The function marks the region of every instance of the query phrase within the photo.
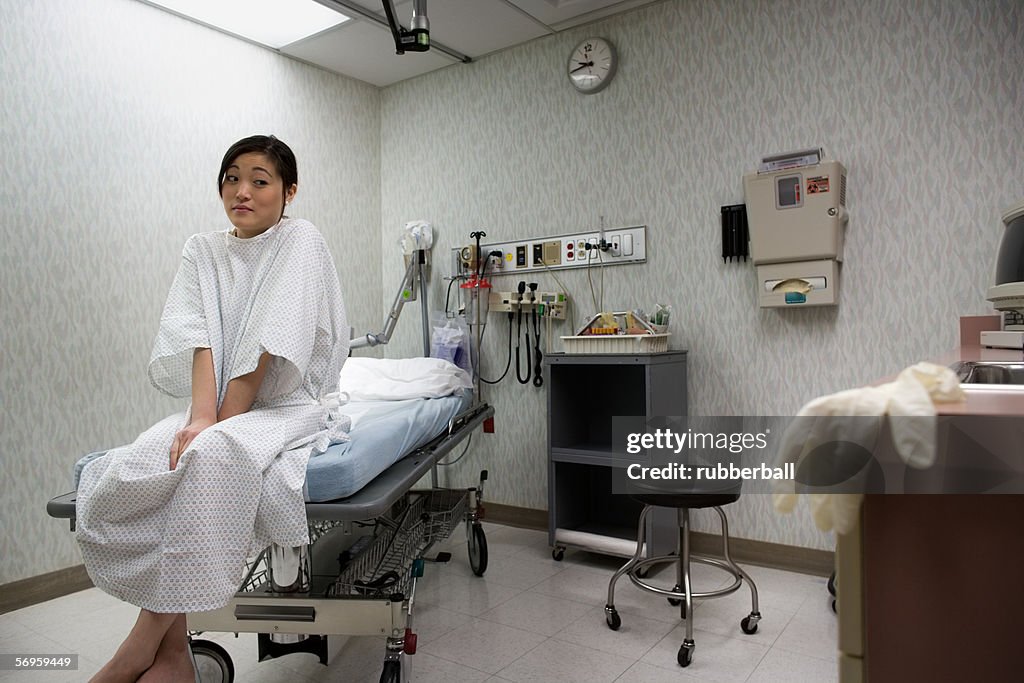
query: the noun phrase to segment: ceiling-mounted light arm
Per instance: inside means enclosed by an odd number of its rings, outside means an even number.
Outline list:
[[[377,14],[351,0],[315,0],[320,4],[337,9],[348,16],[359,17],[378,24],[391,30],[392,24],[388,19]],[[429,47],[463,63],[471,63],[474,59],[435,40],[430,40]],[[391,14],[394,15],[393,4],[383,0],[386,13],[391,4]],[[425,2],[422,17],[426,20]],[[400,42],[396,41],[396,48]],[[414,9],[414,16],[417,14]]]
[[[418,52],[425,52],[430,49],[429,22],[426,12],[426,0],[413,0],[413,11],[409,31],[399,24],[395,16],[393,0],[382,0],[384,10],[387,17],[389,27],[395,42],[396,53],[400,55],[407,51]]]

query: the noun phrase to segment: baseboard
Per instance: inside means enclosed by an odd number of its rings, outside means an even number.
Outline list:
[[[493,523],[529,529],[548,531],[548,514],[546,510],[530,509],[488,502],[485,502],[485,520]]]
[[[829,576],[834,569],[834,552],[739,538],[730,538],[730,555],[739,562],[818,576]],[[486,520],[498,524],[548,531],[548,514],[546,510],[538,510],[486,502]],[[694,532],[690,535],[693,552],[721,557],[721,537],[717,534]]]
[[[0,614],[6,613],[93,587],[83,564],[5,584],[0,587]]]
[[[739,562],[794,572],[826,577],[834,571],[835,564],[834,553],[830,551],[793,546],[733,537],[730,534],[730,554],[733,559]],[[701,532],[691,532],[691,543],[693,552],[722,558],[722,544],[721,535]]]

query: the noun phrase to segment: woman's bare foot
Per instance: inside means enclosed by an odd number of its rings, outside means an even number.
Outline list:
[[[192,683],[195,679],[195,671],[187,635],[186,617],[182,614],[178,616],[168,629],[161,642],[152,664],[138,680],[139,683]]]
[[[192,683],[195,679],[195,672],[190,652],[187,646],[173,653],[161,649],[152,666],[138,679],[138,683]]]
[[[160,647],[169,629],[178,622],[179,617],[184,628],[184,615],[154,613],[147,610],[141,610],[138,618],[132,630],[111,659],[95,676],[90,679],[90,683],[134,683],[153,665]]]

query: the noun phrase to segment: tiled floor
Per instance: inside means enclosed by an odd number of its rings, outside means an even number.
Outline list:
[[[756,634],[743,635],[738,622],[751,611],[747,588],[726,597],[700,602],[695,610],[695,651],[693,664],[685,670],[676,664],[676,655],[685,633],[677,611],[662,598],[635,589],[625,578],[617,584],[616,603],[623,624],[617,633],[607,628],[603,611],[609,577],[622,560],[569,550],[561,563],[552,560],[546,533],[486,524],[490,563],[484,578],[472,576],[466,557],[464,535],[459,531],[443,548],[453,552],[450,564],[428,564],[415,596],[414,625],[419,637],[419,653],[408,659],[412,681],[453,683],[491,681],[659,683],[697,681],[768,683],[825,683],[836,680],[836,624],[825,579],[753,566],[746,567],[758,586],[762,619]],[[0,653],[79,653],[80,667],[75,675],[55,672],[0,672],[0,682],[86,681],[115,650],[134,620],[137,610],[93,589],[0,616]],[[313,655],[297,654],[258,664],[255,635],[204,634],[230,651],[239,683],[372,682],[379,678],[384,650],[383,637],[332,638],[329,665],[324,668]],[[725,584],[726,575],[702,565],[695,565],[694,580],[697,591]]]

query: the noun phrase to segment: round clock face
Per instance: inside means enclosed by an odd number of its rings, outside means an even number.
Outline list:
[[[568,77],[576,89],[583,93],[588,94],[596,93],[606,87],[612,79],[615,73],[617,65],[616,53],[613,45],[606,40],[599,38],[589,38],[577,45],[571,53],[568,61],[567,68]]]

